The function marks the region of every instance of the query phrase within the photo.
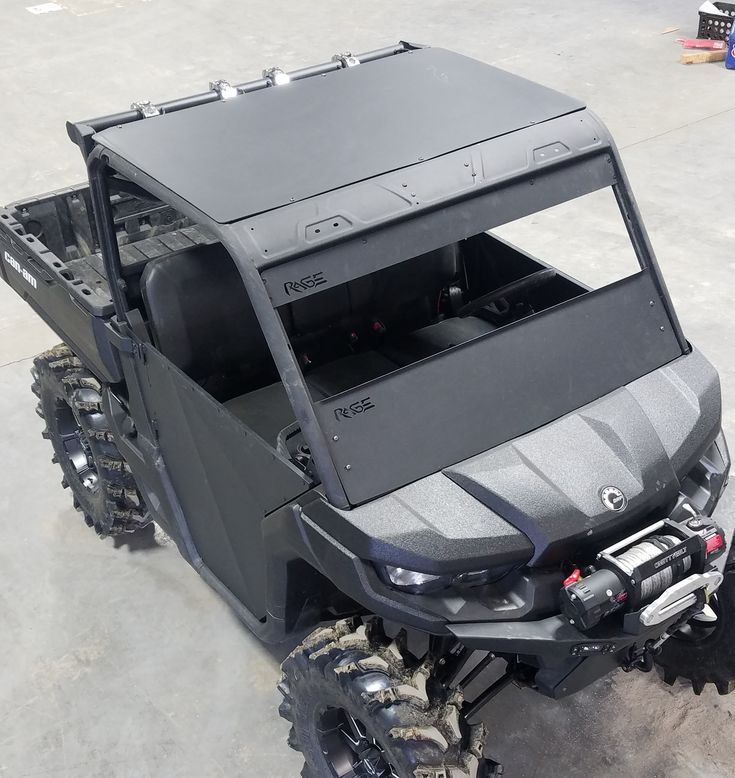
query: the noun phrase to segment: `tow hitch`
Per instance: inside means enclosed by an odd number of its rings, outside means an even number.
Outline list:
[[[640,647],[634,644],[629,650],[626,658],[621,665],[621,669],[627,673],[638,670],[647,674],[653,670],[656,657],[660,654],[665,643],[691,619],[695,618],[697,614],[703,612],[698,600],[694,605],[688,607],[676,622],[656,640],[649,639]],[[706,604],[704,608],[710,608]]]

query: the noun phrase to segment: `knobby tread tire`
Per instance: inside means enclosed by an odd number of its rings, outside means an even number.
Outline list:
[[[735,566],[731,566],[725,571],[725,578],[718,591],[718,624],[712,635],[700,642],[693,642],[673,636],[665,642],[660,653],[655,660],[666,683],[673,686],[680,677],[690,681],[695,694],[700,695],[708,684],[713,684],[721,696],[735,692]]]
[[[490,775],[489,763],[482,756],[486,732],[483,724],[470,726],[462,719],[461,708],[463,700],[461,691],[443,689],[432,677],[433,668],[427,663],[414,666],[405,661],[398,644],[374,633],[370,624],[357,626],[352,620],[343,620],[331,627],[317,630],[290,654],[282,664],[282,676],[278,687],[283,699],[278,713],[292,725],[288,741],[291,747],[303,753],[306,762],[301,778],[329,778],[333,775],[322,752],[317,732],[317,714],[328,707],[341,708],[362,722],[371,736],[377,739],[398,778],[485,778]]]
[[[31,389],[38,398],[37,413],[47,423],[42,435],[51,442],[54,449],[53,462],[59,464],[63,472],[62,487],[72,490],[74,507],[84,516],[86,524],[103,537],[133,532],[150,524],[150,517],[143,498],[128,465],[117,446],[102,406],[102,384],[64,343],[36,356],[31,373],[33,380]],[[97,485],[93,491],[81,483],[65,450],[56,420],[64,405],[70,409],[78,425],[84,432],[97,473]]]

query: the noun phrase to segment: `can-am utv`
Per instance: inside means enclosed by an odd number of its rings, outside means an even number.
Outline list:
[[[33,389],[65,481],[87,523],[102,535],[132,532],[154,521],[175,540],[182,554],[263,641],[307,638],[283,662],[281,715],[293,724],[289,744],[303,753],[310,778],[475,778],[501,772],[483,753],[482,707],[510,681],[559,699],[617,668],[649,670],[658,663],[666,681],[689,678],[697,694],[710,682],[724,695],[735,686],[735,562],[725,532],[710,518],[726,484],[730,462],[722,435],[719,376],[682,334],[612,139],[601,121],[574,99],[454,53],[403,44],[286,74],[276,67],[247,85],[214,82],[208,92],[162,105],[135,103],[131,111],[67,126],[88,164],[89,184],[14,204],[0,212],[2,276],[65,341],[34,360]],[[496,228],[602,190],[611,191],[637,261],[635,271],[596,289],[501,238]],[[603,269],[616,258],[600,256],[600,246],[586,245],[589,262]]]

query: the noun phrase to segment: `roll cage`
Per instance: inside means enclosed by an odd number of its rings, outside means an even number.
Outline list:
[[[213,232],[227,250],[240,275],[311,454],[328,501],[336,507],[348,509],[549,422],[686,353],[688,349],[613,142],[602,123],[581,105],[565,106],[559,115],[368,178],[223,223],[122,155],[104,131],[112,117],[75,126],[77,138],[86,150],[91,190],[98,221],[104,262],[120,331],[134,333],[110,208],[109,176],[118,174]],[[640,272],[609,287],[589,293],[527,319],[521,327],[503,328],[327,399],[314,401],[277,310],[296,296],[302,299],[524,216],[606,187],[613,189],[640,266]],[[489,364],[498,361],[510,367],[502,377],[469,376],[478,362]],[[374,412],[352,415],[348,424],[339,410],[367,402]],[[503,404],[509,395],[513,399],[500,424],[484,409]],[[444,397],[461,397],[461,411],[443,401]],[[401,46],[382,51],[381,58],[410,50]],[[573,391],[564,391],[569,375],[580,376]],[[446,426],[452,427],[454,444],[446,451]],[[406,421],[421,434],[416,438],[405,434]],[[386,465],[376,469],[376,450]],[[86,127],[102,131],[91,136]],[[320,73],[313,67],[307,77]]]

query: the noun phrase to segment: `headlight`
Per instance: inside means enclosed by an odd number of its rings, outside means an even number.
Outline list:
[[[481,570],[452,575],[434,575],[387,565],[378,568],[384,580],[393,587],[410,593],[421,594],[439,591],[451,587],[466,588],[485,585],[497,580],[508,572],[513,567],[506,567],[490,570]]]
[[[422,593],[440,590],[450,585],[451,581],[451,576],[440,576],[418,572],[398,567],[390,566],[385,566],[383,569],[388,580],[388,582],[397,588],[416,593]]]

